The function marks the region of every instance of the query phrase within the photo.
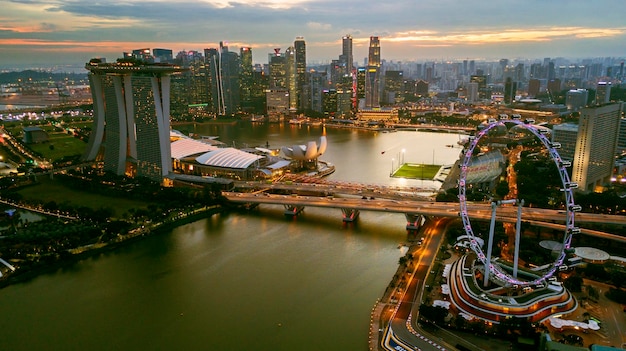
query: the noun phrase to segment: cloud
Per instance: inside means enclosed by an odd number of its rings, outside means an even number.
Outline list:
[[[308,22],[307,24],[307,28],[314,30],[330,31],[332,29],[332,25],[331,24],[315,22]]]
[[[89,50],[90,47],[119,53],[138,47],[167,47],[176,50],[201,50],[206,47],[215,47],[220,40],[228,40],[234,50],[241,46],[252,46],[259,61],[264,62],[273,48],[291,46],[296,36],[304,36],[307,43],[307,57],[332,60],[341,52],[341,36],[352,34],[355,57],[366,57],[370,35],[380,36],[382,55],[423,56],[436,53],[449,55],[467,50],[505,50],[514,51],[516,46],[533,53],[532,46],[555,50],[565,44],[572,53],[580,42],[578,51],[586,56],[586,48],[610,49],[611,55],[624,55],[625,29],[622,12],[609,10],[624,8],[624,0],[603,0],[602,7],[608,10],[597,16],[599,4],[582,0],[526,1],[500,0],[496,3],[453,0],[397,0],[385,3],[356,0],[343,0],[339,12],[335,1],[323,0],[152,0],[143,1],[111,0],[84,1],[77,0],[9,0],[4,2],[0,19],[0,51],[17,48],[12,43],[30,40],[33,48],[44,51],[48,42],[50,50]],[[20,47],[27,52],[29,43]]]
[[[507,42],[536,42],[551,41],[559,39],[592,38],[609,38],[624,35],[626,32],[626,27],[605,29],[603,28],[562,27],[551,27],[547,28],[536,28],[530,29],[522,28],[502,30],[496,29],[489,31],[452,32],[420,31],[399,32],[392,36],[384,39],[393,42],[420,42],[427,43],[444,42],[450,44],[487,44]]]

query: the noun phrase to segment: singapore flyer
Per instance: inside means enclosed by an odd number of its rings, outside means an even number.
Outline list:
[[[544,283],[560,269],[564,266],[565,258],[574,234],[580,233],[580,229],[574,225],[575,212],[580,211],[580,206],[575,204],[572,189],[578,187],[576,183],[571,182],[567,170],[571,163],[562,159],[557,150],[561,146],[557,143],[552,143],[546,136],[543,130],[525,121],[518,119],[502,118],[498,120],[490,119],[488,125],[471,138],[461,158],[459,181],[459,190],[460,214],[464,230],[470,241],[469,247],[476,254],[477,258],[484,266],[485,281],[490,280],[505,286],[518,286],[522,287]],[[486,254],[481,246],[482,239],[475,235],[468,212],[468,207],[466,189],[468,173],[470,173],[473,156],[480,140],[496,128],[507,128],[506,124],[513,124],[530,132],[541,142],[558,170],[561,182],[561,190],[564,194],[565,212],[565,230],[560,251],[555,261],[547,266],[536,278],[530,280],[517,278],[517,253],[518,247],[515,247],[515,258],[513,270],[513,274],[491,259],[491,239],[487,248]],[[502,203],[519,205],[517,223],[517,233],[519,237],[519,227],[521,220],[521,207],[524,199],[510,199],[506,201],[492,201],[492,214],[491,235],[493,235],[493,222],[495,218],[495,208]]]

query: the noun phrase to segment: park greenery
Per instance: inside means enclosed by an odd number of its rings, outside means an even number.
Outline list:
[[[71,171],[66,174],[56,174],[53,180],[43,176],[27,178],[23,177],[2,191],[2,198],[25,207],[41,210],[58,215],[58,218],[45,216],[34,220],[23,217],[17,212],[0,218],[0,257],[9,257],[20,272],[28,272],[31,268],[43,267],[56,262],[62,262],[72,256],[73,251],[82,252],[86,249],[102,248],[111,243],[118,243],[134,237],[129,232],[146,233],[185,218],[194,218],[215,206],[224,205],[220,187],[214,184],[197,187],[166,187],[145,178],[131,178],[104,173],[90,167],[82,170]],[[6,211],[11,206],[4,206]]]

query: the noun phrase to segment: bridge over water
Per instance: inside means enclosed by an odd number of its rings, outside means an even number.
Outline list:
[[[361,184],[348,187],[333,185],[297,183],[299,184],[255,184],[254,192],[224,192],[223,195],[232,203],[257,205],[261,204],[285,206],[285,214],[297,215],[307,206],[341,209],[343,221],[355,221],[361,211],[384,211],[404,214],[407,220],[407,229],[418,229],[420,217],[459,217],[459,203],[447,202],[435,202],[432,196],[416,192],[425,189],[373,187]],[[522,211],[523,222],[533,225],[552,229],[565,230],[565,211],[524,207]],[[610,224],[626,228],[626,216],[584,213],[578,212],[576,216],[576,224]],[[491,203],[473,203],[468,205],[468,212],[471,219],[488,221],[491,219]],[[513,206],[503,206],[498,211],[496,221],[512,223],[517,222],[517,208]],[[580,233],[625,242],[626,236],[611,234],[584,228],[582,228]],[[270,193],[279,191],[283,194]]]

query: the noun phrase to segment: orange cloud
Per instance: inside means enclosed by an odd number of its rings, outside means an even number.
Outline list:
[[[453,43],[474,45],[507,42],[543,42],[557,39],[574,38],[607,38],[622,35],[626,32],[626,28],[594,28],[572,27],[551,27],[553,28],[531,29],[511,29],[507,30],[482,32],[474,31],[459,33],[447,33],[428,31],[422,31],[400,32],[391,37],[385,37],[385,41],[398,42],[445,42],[449,44]]]

